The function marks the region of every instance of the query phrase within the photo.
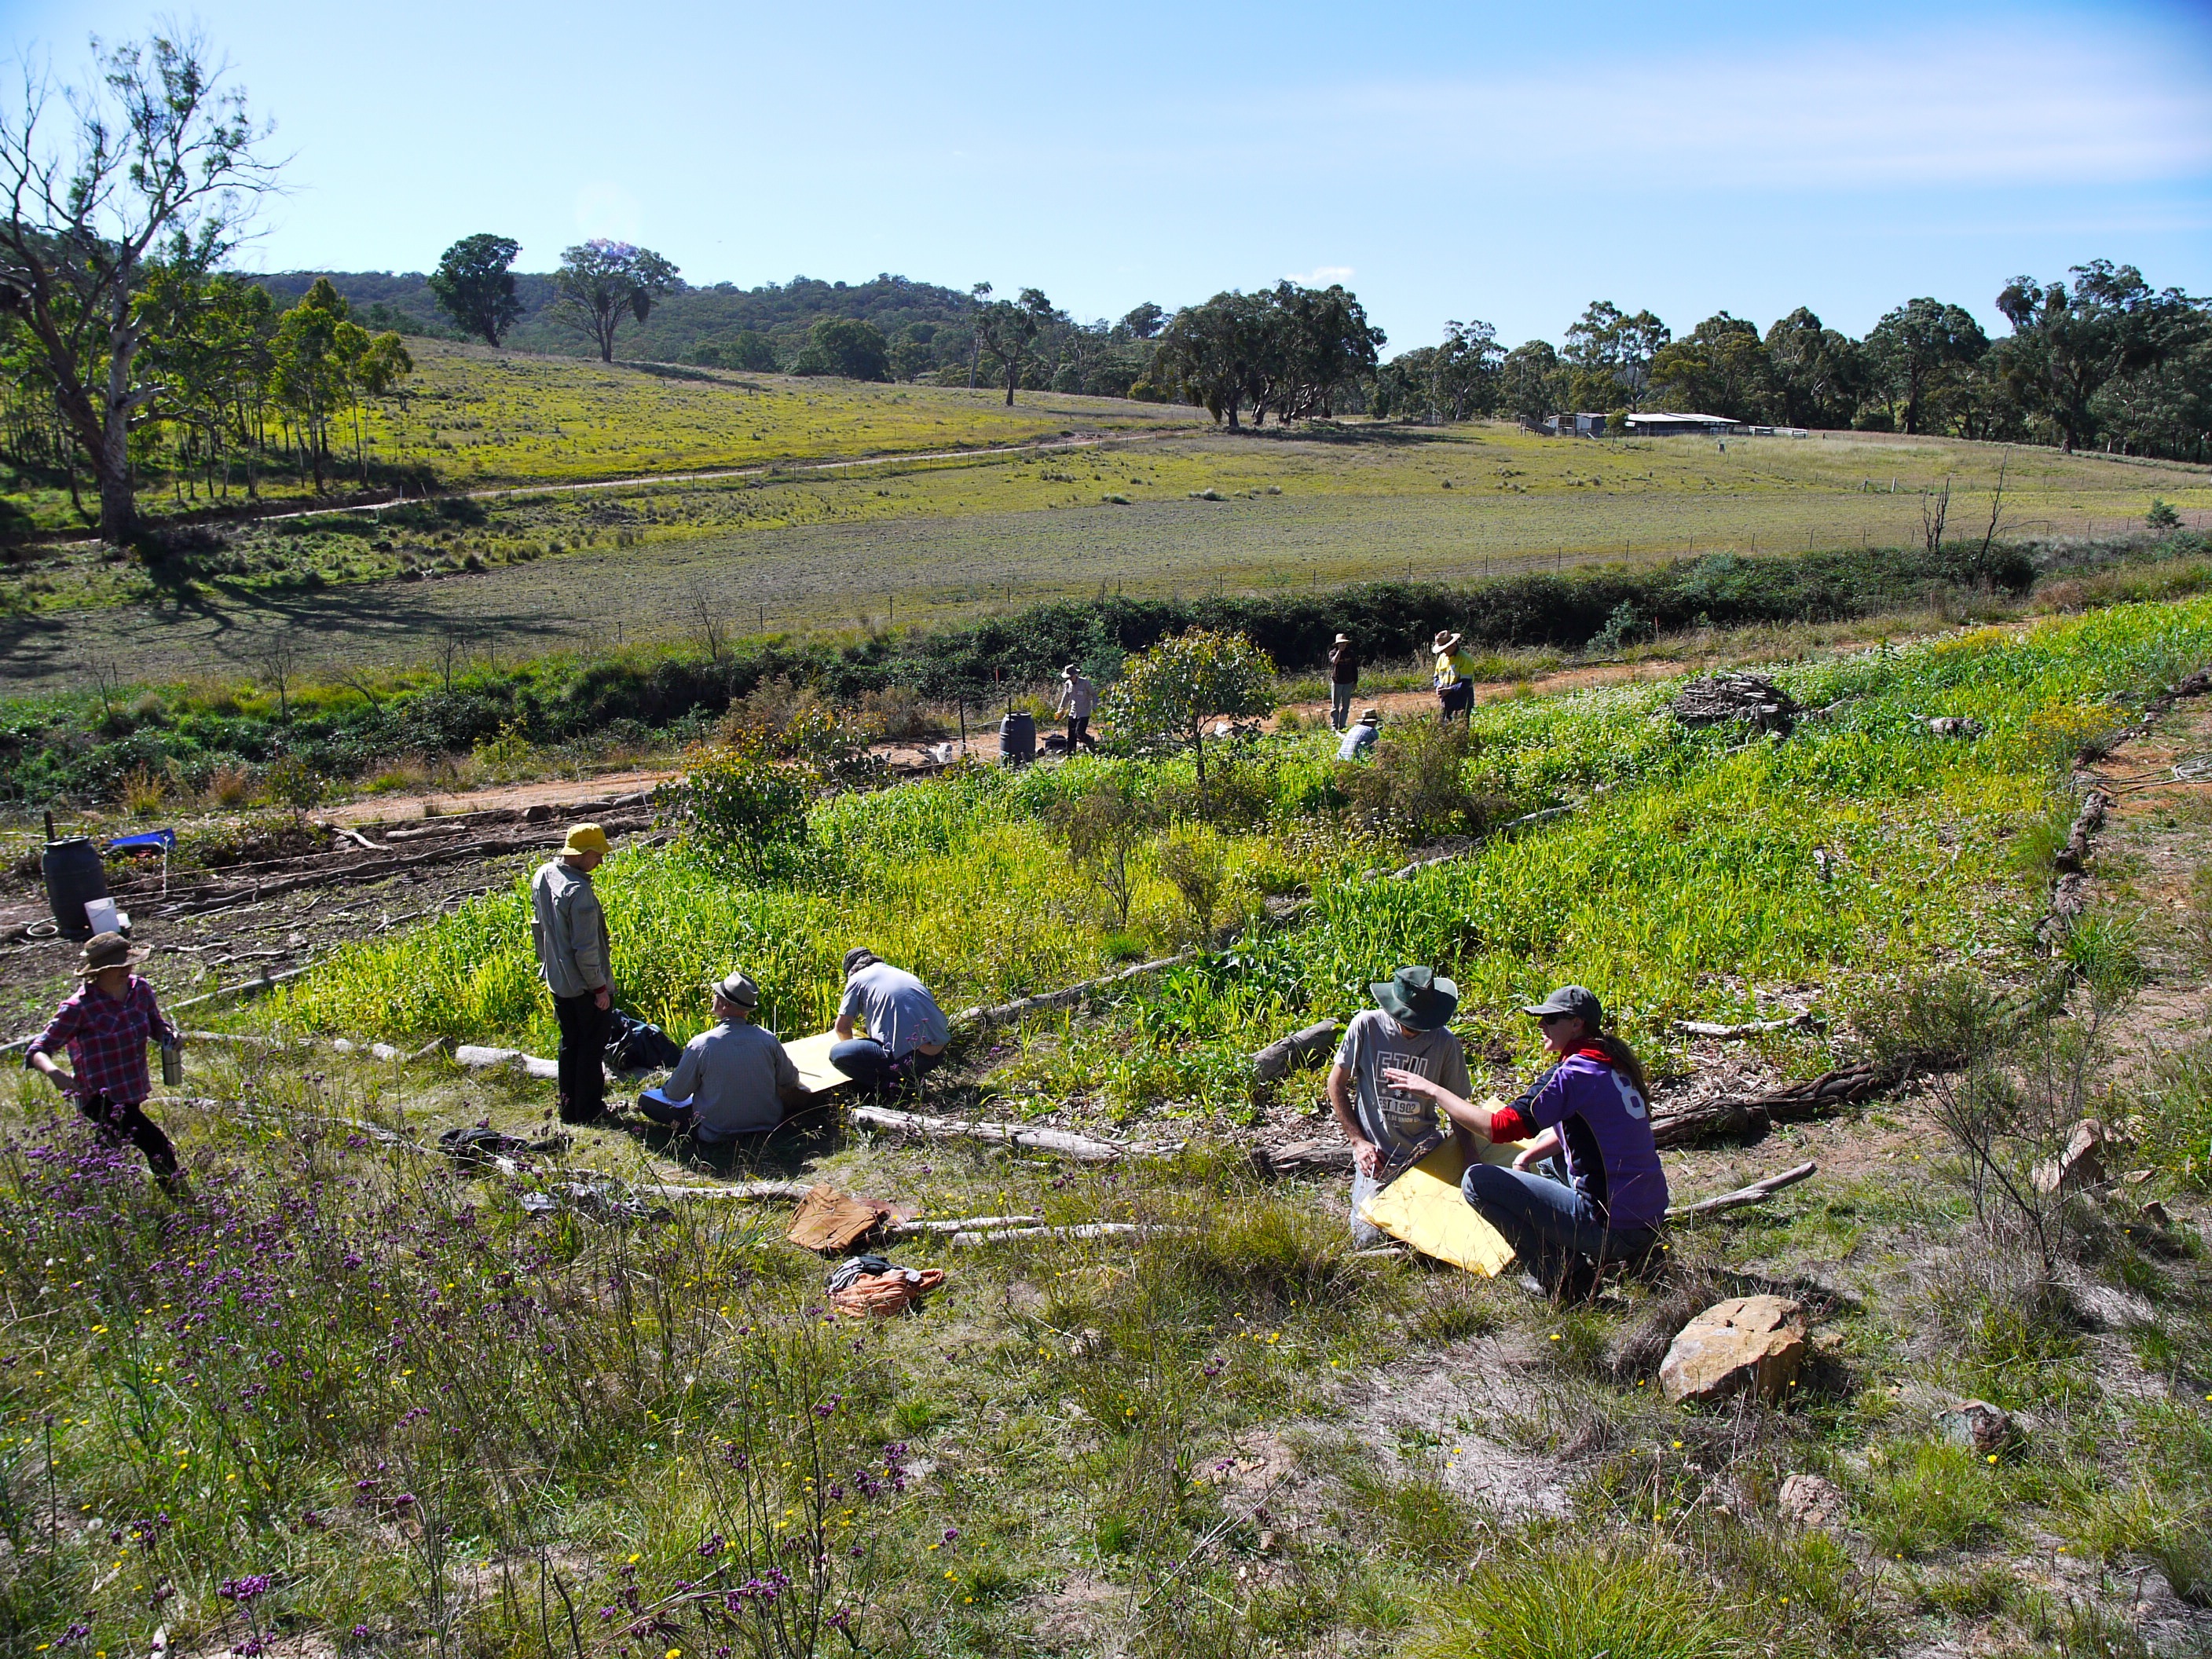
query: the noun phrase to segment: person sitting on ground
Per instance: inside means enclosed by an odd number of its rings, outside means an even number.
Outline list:
[[[1432,1099],[1437,1088],[1456,1098],[1469,1091],[1468,1075],[1459,1038],[1448,1027],[1459,1000],[1455,984],[1425,966],[1397,968],[1390,981],[1370,986],[1378,1008],[1363,1011],[1350,1021],[1325,1086],[1337,1122],[1352,1149],[1355,1168],[1350,1200],[1354,1240],[1364,1247],[1381,1243],[1383,1235],[1360,1217],[1363,1205],[1396,1176],[1445,1140]],[[1417,1092],[1395,1080],[1411,1077],[1431,1084],[1430,1092]]]
[[[1585,1295],[1607,1261],[1638,1258],[1651,1249],[1668,1203],[1668,1188],[1652,1134],[1647,1079],[1634,1052],[1617,1036],[1601,1032],[1603,1008],[1593,992],[1569,985],[1522,1011],[1539,1021],[1545,1045],[1558,1060],[1510,1105],[1491,1110],[1409,1071],[1385,1074],[1390,1087],[1431,1102],[1457,1124],[1498,1144],[1534,1139],[1507,1169],[1471,1160],[1462,1180],[1463,1194],[1516,1249],[1538,1289],[1548,1294]],[[1554,1155],[1564,1163],[1564,1175],[1555,1174]]]
[[[1097,740],[1089,733],[1088,726],[1096,705],[1096,690],[1091,682],[1080,673],[1077,664],[1065,665],[1054,711],[1067,720],[1067,753],[1073,754],[1079,746],[1086,744],[1095,751],[1098,747]]]
[[[1353,761],[1366,757],[1374,748],[1378,739],[1381,713],[1379,709],[1371,708],[1363,712],[1359,720],[1352,724],[1341,738],[1336,757],[1340,761]]]
[[[180,1047],[183,1036],[161,1012],[150,984],[131,970],[149,954],[112,932],[97,934],[83,946],[76,971],[81,985],[62,1003],[46,1030],[29,1044],[26,1063],[71,1097],[102,1145],[115,1150],[127,1140],[138,1148],[166,1194],[179,1200],[189,1196],[173,1145],[142,1108],[152,1091],[146,1050],[149,1039]],[[65,1048],[72,1069],[64,1069],[52,1056]]]
[[[854,947],[844,955],[846,985],[834,1027],[839,1041],[830,1049],[830,1062],[875,1096],[914,1085],[939,1064],[949,1044],[949,1024],[938,1004],[917,976],[883,962],[865,947]],[[866,1036],[856,1036],[856,1016]]]
[[[741,971],[734,971],[708,988],[716,1025],[690,1040],[666,1083],[640,1095],[638,1109],[654,1122],[689,1132],[702,1145],[713,1145],[776,1127],[787,1110],[809,1098],[795,1066],[776,1037],[754,1023],[760,994],[755,982]]]
[[[1358,683],[1362,665],[1357,650],[1347,634],[1339,632],[1327,657],[1331,674],[1331,725],[1339,732],[1344,732],[1350,717],[1350,705]]]

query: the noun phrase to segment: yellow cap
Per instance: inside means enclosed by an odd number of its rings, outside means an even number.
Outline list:
[[[596,823],[586,823],[573,826],[568,832],[562,850],[564,855],[595,853],[605,855],[611,852],[609,841],[603,830]]]

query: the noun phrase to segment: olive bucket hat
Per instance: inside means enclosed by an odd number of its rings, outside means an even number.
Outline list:
[[[1370,984],[1370,992],[1379,1007],[1405,1025],[1419,1030],[1437,1030],[1449,1024],[1459,1003],[1458,988],[1453,981],[1437,975],[1426,966],[1398,967],[1389,981]]]

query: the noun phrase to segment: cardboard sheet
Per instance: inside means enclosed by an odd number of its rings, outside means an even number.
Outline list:
[[[1404,1171],[1362,1206],[1361,1217],[1380,1231],[1422,1253],[1492,1278],[1514,1261],[1516,1253],[1501,1235],[1465,1200],[1458,1184],[1466,1167],[1463,1152],[1455,1136]],[[1513,1147],[1486,1148],[1486,1161],[1501,1151],[1510,1163]]]
[[[798,1071],[802,1085],[811,1092],[825,1092],[846,1085],[851,1079],[832,1065],[829,1057],[830,1048],[839,1040],[832,1030],[782,1044]]]

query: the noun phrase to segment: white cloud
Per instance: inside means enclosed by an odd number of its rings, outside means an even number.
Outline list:
[[[1355,276],[1353,267],[1335,265],[1318,265],[1308,273],[1285,273],[1286,280],[1310,287],[1323,288],[1348,282]]]

